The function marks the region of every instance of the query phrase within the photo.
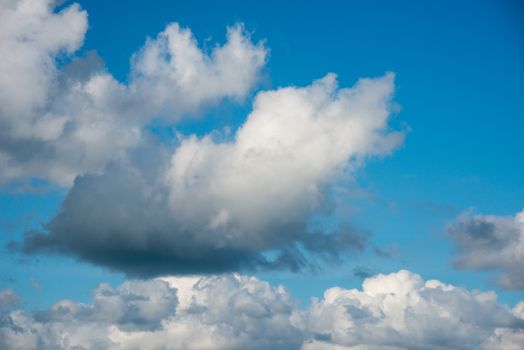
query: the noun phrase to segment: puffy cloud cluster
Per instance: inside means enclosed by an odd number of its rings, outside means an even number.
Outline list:
[[[112,331],[117,328],[128,332],[151,331],[160,327],[164,319],[174,314],[178,300],[176,294],[176,290],[170,287],[166,282],[158,280],[148,281],[129,281],[122,284],[116,290],[105,284],[101,284],[93,291],[93,304],[86,305],[67,300],[60,301],[52,306],[49,310],[37,312],[29,315],[19,310],[11,312],[2,322],[0,348],[7,349],[108,349],[116,344],[111,338]]]
[[[325,225],[314,220],[320,215],[329,215],[329,188],[349,176],[369,157],[387,155],[403,141],[403,134],[389,129],[394,81],[393,73],[374,79],[362,79],[352,88],[339,88],[335,75],[330,74],[306,87],[290,87],[257,93],[252,110],[234,136],[218,140],[215,132],[201,138],[195,136],[181,137],[175,150],[153,140],[154,136],[145,131],[150,122],[169,123],[224,98],[242,100],[256,83],[267,58],[267,49],[260,43],[254,44],[241,25],[228,28],[226,42],[211,49],[209,53],[202,51],[189,30],[171,23],[156,38],[150,38],[132,58],[129,83],[123,84],[106,71],[102,61],[94,52],[82,57],[71,57],[81,45],[87,28],[87,14],[76,4],[56,12],[50,0],[2,2],[2,50],[10,58],[0,63],[7,79],[0,75],[0,97],[12,102],[0,107],[0,163],[2,180],[38,177],[66,186],[74,183],[59,212],[45,227],[44,232],[29,232],[18,246],[25,252],[57,251],[136,276],[149,276],[172,273],[200,273],[283,266],[296,270],[313,264],[306,258],[309,253],[326,261],[363,248],[367,237],[344,223]],[[25,56],[20,67],[18,56]]]
[[[10,132],[20,137],[36,137],[45,138],[50,136],[45,132],[55,128],[54,124],[59,124],[59,121],[49,120],[34,120],[38,117],[31,112],[46,106],[57,72],[55,65],[55,56],[62,54],[70,54],[78,49],[82,43],[87,27],[87,13],[83,11],[75,4],[57,13],[52,13],[51,1],[26,1],[2,1],[0,15],[0,50],[2,57],[0,64],[0,110],[3,124],[8,124]],[[36,124],[40,124],[41,130],[37,130]]]
[[[296,270],[310,265],[313,260],[331,260],[364,247],[367,237],[332,215],[332,188],[352,175],[370,157],[387,155],[402,143],[403,133],[389,129],[395,75],[359,80],[352,88],[339,87],[333,73],[304,87],[285,87],[256,94],[251,112],[238,130],[224,138],[215,131],[209,135],[181,137],[175,149],[151,141],[146,129],[151,122],[170,123],[223,99],[241,100],[253,89],[269,54],[261,43],[253,43],[241,25],[228,28],[226,42],[204,53],[189,30],[172,23],[133,55],[127,84],[115,80],[96,53],[74,58],[87,32],[87,15],[76,3],[55,12],[55,0],[0,0],[0,182],[38,177],[71,188],[58,214],[40,231],[27,232],[23,241],[10,244],[24,253],[59,252],[134,276],[147,277],[173,274],[200,274],[246,269],[287,267]],[[16,308],[20,298],[12,289],[0,291],[0,348],[11,349],[422,349],[457,348],[513,349],[524,341],[524,303],[511,310],[497,302],[495,294],[471,291],[423,278],[407,271],[366,278],[361,290],[333,287],[304,310],[284,289],[248,276],[167,277],[145,280],[131,280],[115,288],[102,284],[95,290],[90,305],[63,299],[47,310],[30,313]],[[448,230],[457,245],[458,267],[502,270],[500,282],[505,288],[524,289],[524,211],[514,218],[463,215]]]
[[[417,275],[404,270],[387,275],[379,275],[366,279],[361,290],[337,288],[328,289],[321,300],[314,299],[308,308],[302,310],[293,298],[280,286],[274,287],[253,277],[234,275],[183,278],[173,277],[152,280],[127,282],[115,289],[103,284],[95,290],[92,303],[87,305],[68,301],[60,301],[48,310],[31,314],[18,310],[6,314],[0,329],[0,345],[6,349],[266,349],[440,349],[444,348],[465,349],[517,349],[524,335],[524,304],[520,303],[512,310],[497,303],[495,293],[472,292],[434,280],[424,281]]]
[[[511,217],[488,215],[472,215],[468,213],[459,216],[456,221],[448,227],[448,233],[455,244],[456,254],[455,266],[466,269],[493,270],[502,272],[497,282],[503,287],[507,289],[520,290],[524,289],[524,210]]]
[[[314,223],[313,216],[325,213],[329,199],[325,197],[329,187],[352,173],[369,156],[386,155],[402,142],[403,133],[389,130],[388,123],[394,86],[392,73],[376,79],[361,79],[353,88],[338,88],[335,76],[330,74],[306,87],[291,87],[258,93],[254,101],[253,110],[230,141],[217,141],[212,135],[184,138],[170,157],[164,153],[153,166],[139,157],[139,161],[115,164],[102,174],[79,177],[64,202],[61,211],[46,227],[47,233],[32,232],[26,235],[22,250],[29,253],[50,250],[65,252],[86,260],[134,275],[148,276],[170,273],[203,273],[261,267],[285,267],[299,269],[309,264],[303,253],[311,253],[324,259],[335,259],[348,252],[363,248],[366,237],[348,225],[340,224],[329,229]]]
[[[181,114],[190,112],[226,97],[237,99],[244,97],[255,84],[266,59],[267,51],[261,44],[253,44],[241,25],[228,29],[227,40],[223,46],[216,46],[209,56],[200,50],[190,31],[171,23],[155,40],[148,40],[144,47],[133,57],[133,68],[129,84],[120,83],[104,70],[100,60],[92,57],[73,59],[71,63],[58,65],[57,60],[67,61],[82,44],[87,27],[87,14],[75,3],[58,12],[54,11],[54,1],[47,0],[0,1],[0,50],[3,58],[0,65],[0,182],[16,179],[39,178],[69,187],[77,175],[87,172],[100,172],[108,162],[125,157],[128,150],[142,144],[145,125],[161,115],[165,119],[179,118]]]
[[[257,81],[260,68],[266,63],[267,51],[261,43],[255,45],[251,42],[241,24],[228,28],[227,33],[227,42],[222,46],[216,46],[208,56],[199,49],[195,40],[190,30],[181,28],[177,23],[168,25],[154,40],[149,39],[141,50],[133,57],[133,87],[143,96],[147,96],[147,100],[160,107],[161,111],[170,116],[175,117],[180,114],[197,110],[201,108],[202,104],[211,103],[223,97],[227,97],[237,100],[244,98]]]
[[[337,287],[325,291],[323,300],[314,300],[307,314],[307,329],[317,335],[315,340],[305,346],[304,349],[433,349],[441,348],[456,349],[471,349],[491,340],[499,332],[514,332],[519,335],[523,334],[524,321],[521,316],[513,313],[505,307],[498,304],[496,294],[492,292],[484,293],[466,290],[434,280],[423,281],[421,277],[408,271],[402,270],[388,275],[377,275],[364,281],[362,290],[349,290]]]
[[[173,156],[165,178],[170,189],[169,202],[172,211],[178,214],[182,221],[204,224],[197,232],[205,233],[204,240],[217,245],[229,245],[233,242],[241,246],[248,246],[255,250],[271,248],[274,242],[284,239],[278,226],[289,227],[289,231],[304,230],[305,218],[310,211],[320,207],[324,199],[324,188],[346,172],[350,172],[365,158],[372,155],[385,155],[401,143],[403,134],[388,131],[391,97],[394,89],[392,73],[378,79],[362,79],[352,88],[338,88],[335,76],[330,74],[309,86],[302,88],[291,87],[260,93],[256,96],[252,111],[236,134],[233,142],[217,143],[209,136],[199,139],[194,137],[184,140]],[[229,235],[207,235],[207,229],[226,231]]]
[[[0,348],[5,349],[221,349],[280,349],[299,348],[302,333],[290,323],[296,304],[281,287],[275,288],[266,283],[250,277],[228,275],[216,277],[192,278],[172,278],[127,282],[115,289],[103,284],[94,291],[92,304],[87,305],[66,301],[61,301],[52,306],[50,310],[38,312],[30,315],[21,311],[11,312],[0,329]]]

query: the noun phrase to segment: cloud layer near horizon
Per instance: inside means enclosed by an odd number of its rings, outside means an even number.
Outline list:
[[[0,328],[0,345],[6,349],[200,349],[377,349],[472,349],[517,349],[524,338],[524,304],[520,303],[511,310],[497,302],[495,293],[470,291],[434,280],[424,281],[416,274],[402,270],[388,275],[377,275],[365,280],[361,290],[336,287],[326,290],[322,299],[313,298],[311,305],[304,310],[281,286],[275,287],[253,277],[237,275],[180,278],[170,277],[141,281],[128,281],[116,288],[103,284],[94,290],[92,304],[83,304],[64,299],[47,310],[30,313],[19,310],[4,311]]]

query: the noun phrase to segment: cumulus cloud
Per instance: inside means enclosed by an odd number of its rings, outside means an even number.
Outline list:
[[[517,349],[524,333],[523,303],[517,304],[513,310],[497,303],[495,293],[470,291],[433,280],[425,281],[419,276],[405,270],[387,275],[379,275],[366,279],[361,290],[337,288],[328,289],[321,300],[314,299],[309,307],[301,309],[296,301],[280,286],[272,286],[254,277],[235,275],[196,277],[166,277],[159,279],[140,281],[129,281],[114,289],[106,285],[99,286],[94,292],[92,304],[81,304],[66,300],[58,302],[48,310],[29,313],[19,310],[9,312],[0,327],[0,345],[6,349],[260,349],[440,349],[444,348],[465,349]]]
[[[148,41],[133,59],[130,84],[122,84],[102,68],[101,61],[90,55],[84,58],[74,58],[70,64],[57,64],[58,59],[67,62],[82,44],[87,28],[87,14],[75,3],[58,12],[53,11],[56,2],[49,0],[0,1],[0,50],[3,58],[0,64],[0,165],[3,170],[0,175],[1,183],[15,179],[40,178],[64,186],[70,186],[77,175],[87,172],[100,172],[108,162],[125,157],[127,151],[144,142],[144,127],[152,120],[160,116],[169,121],[226,97],[238,100],[245,96],[258,80],[260,71],[266,61],[267,51],[262,44],[253,44],[241,25],[229,28],[226,43],[213,49],[211,55],[205,54],[198,46],[189,29],[182,29],[176,24],[169,24],[157,39]]]
[[[460,216],[448,228],[448,233],[455,244],[456,252],[455,266],[465,269],[492,270],[501,272],[498,281],[503,288],[517,290],[524,290],[524,210],[511,217],[488,215],[474,215],[467,213]]]
[[[32,232],[26,235],[22,250],[28,253],[50,250],[64,252],[88,261],[136,275],[148,276],[169,273],[204,273],[262,267],[287,267],[297,270],[309,264],[303,253],[311,253],[322,260],[337,259],[343,254],[363,248],[367,237],[342,221],[330,228],[315,222],[314,217],[325,213],[329,199],[327,193],[330,186],[353,174],[368,157],[386,155],[402,142],[403,133],[389,130],[390,107],[394,86],[392,73],[376,79],[361,79],[353,88],[338,88],[335,76],[330,74],[306,87],[291,87],[258,93],[254,101],[253,110],[230,141],[217,141],[212,134],[199,138],[193,136],[183,139],[171,156],[161,155],[155,166],[143,163],[143,157],[134,162],[118,163],[99,175],[86,175],[78,178],[63,204],[61,211],[46,227],[47,233]]]
[[[492,293],[471,292],[461,288],[445,284],[435,280],[423,281],[421,277],[408,271],[402,270],[388,275],[377,275],[364,281],[362,290],[349,290],[337,287],[327,290],[322,300],[314,300],[306,316],[306,329],[316,334],[316,339],[304,345],[303,349],[439,349],[445,348],[462,349],[476,348],[494,334],[495,330],[523,333],[524,320],[497,303],[496,294]]]
[[[242,100],[257,82],[269,51],[260,43],[253,43],[241,24],[229,27],[224,45],[217,45],[207,52],[199,47],[190,30],[171,23],[133,55],[129,83],[118,82],[105,68],[102,60],[94,51],[78,58],[73,56],[82,43],[87,27],[87,14],[76,4],[56,12],[52,0],[2,2],[2,52],[9,53],[9,59],[2,61],[1,70],[13,75],[0,76],[0,96],[11,103],[0,108],[0,151],[1,181],[38,177],[65,186],[75,183],[57,216],[46,225],[43,232],[28,232],[19,247],[26,253],[56,251],[133,275],[148,276],[170,273],[201,273],[265,267],[299,269],[312,265],[309,253],[322,261],[335,260],[351,251],[363,249],[367,237],[343,221],[326,226],[325,219],[330,205],[329,190],[332,185],[352,176],[368,157],[387,155],[402,142],[403,133],[390,130],[389,123],[394,85],[392,72],[380,78],[360,80],[353,88],[339,88],[335,75],[330,74],[306,87],[288,87],[258,93],[246,121],[230,140],[218,141],[215,132],[201,138],[195,136],[183,137],[174,151],[154,140],[146,129],[150,122],[172,123],[183,116],[226,98]],[[17,56],[25,56],[22,66],[18,65]]]
[[[217,143],[209,136],[201,139],[191,137],[183,141],[172,157],[171,165],[166,174],[166,180],[170,189],[169,206],[186,221],[200,222],[212,229],[230,231],[229,237],[205,236],[206,240],[216,238],[218,245],[228,244],[224,239],[233,241],[240,245],[249,245],[255,249],[266,248],[268,243],[281,240],[281,230],[270,229],[274,225],[292,225],[304,223],[304,215],[323,204],[325,186],[347,172],[352,172],[367,156],[387,154],[402,142],[402,133],[388,131],[391,98],[394,89],[392,73],[378,79],[362,79],[352,88],[338,88],[335,76],[330,74],[309,86],[302,88],[291,87],[260,93],[256,96],[252,111],[236,134],[233,142]]]
[[[1,337],[0,346],[4,349],[108,349],[116,344],[111,338],[111,331],[117,328],[127,332],[142,331],[151,331],[159,328],[164,319],[174,314],[178,301],[175,289],[171,288],[166,282],[159,280],[149,281],[127,281],[115,289],[103,283],[94,290],[92,304],[85,305],[68,300],[62,300],[52,306],[49,310],[39,311],[29,315],[20,310],[13,311],[5,318],[0,330]]]
[[[115,289],[103,284],[95,290],[92,304],[85,305],[68,301],[61,301],[52,306],[50,310],[28,314],[21,311],[15,311],[9,314],[8,321],[0,327],[0,344],[3,349],[198,349],[283,349],[298,348],[301,340],[301,332],[290,324],[297,303],[280,287],[275,287],[251,277],[229,275],[224,276],[197,278],[172,278],[127,282]]]
[[[190,30],[182,27],[175,23],[170,25],[154,39],[149,39],[139,53],[133,57],[133,80],[132,87],[161,108],[164,113],[171,117],[201,108],[202,104],[211,103],[222,97],[227,97],[238,100],[244,98],[257,81],[260,68],[264,65],[267,57],[267,49],[260,43],[253,45],[241,24],[228,28],[227,33],[227,42],[222,46],[214,47],[209,56],[200,50]]]

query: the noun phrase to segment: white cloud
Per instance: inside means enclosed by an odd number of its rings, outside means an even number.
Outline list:
[[[350,290],[339,288],[333,288],[326,291],[322,300],[314,300],[307,316],[307,330],[318,334],[317,341],[353,349],[435,349],[443,348],[468,349],[477,347],[493,334],[497,328],[510,329],[518,328],[518,334],[522,333],[523,320],[516,317],[505,307],[498,304],[494,293],[470,292],[464,289],[432,280],[424,282],[419,275],[403,270],[389,275],[379,275],[365,280],[362,290]],[[315,345],[308,344],[304,349],[314,349]]]
[[[350,175],[369,157],[386,155],[402,143],[403,133],[389,130],[390,108],[394,87],[392,72],[375,79],[361,79],[353,88],[338,88],[335,75],[330,74],[306,87],[288,87],[257,94],[252,112],[231,141],[217,142],[213,134],[200,138],[193,136],[183,139],[168,162],[164,157],[169,150],[146,137],[145,126],[155,118],[160,122],[172,122],[181,116],[224,98],[243,99],[256,82],[267,57],[267,49],[260,43],[254,44],[241,25],[228,28],[226,43],[207,52],[199,48],[190,31],[172,23],[133,56],[129,83],[124,85],[104,70],[102,61],[93,53],[58,67],[56,61],[64,53],[70,55],[81,45],[87,26],[86,13],[74,4],[56,13],[51,2],[37,0],[34,11],[26,2],[2,3],[5,8],[4,38],[15,46],[35,48],[26,67],[46,73],[33,103],[22,103],[27,109],[0,110],[0,122],[6,125],[0,137],[0,159],[3,181],[37,177],[68,187],[77,179],[60,212],[47,227],[50,234],[27,234],[24,250],[30,252],[53,249],[130,274],[148,276],[169,273],[196,273],[226,271],[243,268],[285,266],[297,270],[308,263],[302,254],[306,251],[331,259],[364,246],[365,236],[343,224],[328,230],[312,223],[312,215],[327,211],[326,193],[330,186]],[[42,26],[41,34],[34,34],[32,22]],[[13,51],[12,65],[20,53]]]
[[[330,74],[304,88],[289,87],[260,93],[256,96],[252,111],[231,142],[216,142],[209,136],[199,139],[192,137],[183,141],[173,156],[166,178],[170,191],[170,203],[172,210],[181,221],[193,224],[202,223],[210,228],[227,231],[228,235],[207,235],[207,229],[195,230],[206,234],[205,241],[216,239],[215,245],[228,245],[232,243],[257,249],[266,249],[279,240],[288,241],[289,237],[282,236],[281,230],[275,230],[274,226],[300,224],[303,228],[309,213],[322,206],[325,187],[347,174],[352,174],[362,161],[369,156],[387,154],[402,142],[402,133],[388,131],[391,100],[394,88],[392,73],[378,79],[362,79],[352,88],[338,88],[335,76]]]
[[[196,278],[173,278],[127,282],[115,289],[103,284],[95,290],[92,304],[84,305],[65,300],[57,303],[48,311],[29,315],[17,310],[9,315],[9,322],[0,328],[0,345],[5,349],[148,349],[266,349],[270,348],[281,349],[297,348],[301,340],[300,331],[290,324],[296,304],[281,287],[275,288],[255,278],[232,275],[224,276]]]
[[[494,270],[502,272],[497,282],[506,289],[524,289],[524,209],[513,217],[509,217],[489,215],[472,215],[468,213],[459,216],[456,221],[448,227],[448,233],[456,245],[456,256],[455,265],[460,268],[486,270]]]
[[[253,110],[231,140],[216,141],[212,134],[199,138],[193,136],[183,139],[169,160],[160,159],[156,168],[144,162],[144,158],[108,168],[99,176],[89,175],[79,178],[64,202],[62,210],[47,226],[49,233],[27,235],[23,250],[31,252],[53,249],[74,255],[86,260],[135,275],[148,276],[169,273],[195,273],[229,271],[240,268],[285,266],[297,270],[307,263],[302,255],[303,251],[312,252],[331,259],[364,247],[365,236],[341,222],[331,230],[311,224],[313,214],[325,215],[330,202],[325,196],[330,187],[355,174],[355,170],[369,157],[386,155],[403,141],[403,133],[389,130],[390,108],[394,88],[393,73],[374,79],[362,79],[352,88],[339,88],[334,75],[330,74],[306,87],[291,87],[258,93],[254,101]],[[266,253],[272,253],[275,258],[268,261]]]
[[[264,66],[267,56],[267,49],[260,43],[254,45],[241,24],[227,29],[227,42],[222,46],[215,46],[209,56],[199,48],[190,30],[175,23],[170,25],[154,39],[149,39],[143,48],[133,59],[133,87],[142,95],[146,95],[168,115],[176,116],[180,114],[200,109],[203,104],[212,103],[223,97],[228,97],[238,100],[244,98],[257,81],[260,69]]]
[[[253,44],[241,25],[229,28],[225,44],[215,48],[209,57],[197,45],[189,29],[182,29],[176,24],[169,24],[156,40],[149,40],[133,60],[132,81],[127,85],[118,82],[98,64],[91,67],[90,59],[74,59],[72,63],[57,67],[57,59],[72,56],[82,43],[87,29],[87,13],[74,3],[57,13],[53,10],[56,2],[48,0],[0,2],[0,52],[3,58],[0,64],[0,162],[3,170],[0,176],[0,183],[14,179],[41,178],[63,186],[70,186],[76,176],[88,172],[100,172],[108,162],[125,157],[127,150],[144,142],[143,131],[146,124],[160,115],[171,120],[227,97],[240,101],[256,83],[261,69],[266,61],[267,51],[262,44]]]
[[[289,349],[299,347],[302,332],[293,325],[297,304],[282,287],[274,287],[253,277],[234,275],[198,278],[165,278],[169,283],[178,290],[180,304],[174,317],[164,323],[164,328],[154,333],[134,333],[116,332],[114,337],[120,339],[122,348],[138,347],[143,348],[200,349]]]
[[[82,44],[87,27],[87,14],[76,5],[70,6],[58,13],[52,13],[52,0],[23,0],[0,3],[0,50],[2,57],[0,64],[0,113],[3,123],[8,124],[10,132],[19,137],[25,137],[40,136],[32,126],[36,122],[34,112],[46,106],[50,92],[54,87],[56,74],[55,57],[61,54],[71,54]]]
[[[496,294],[470,291],[434,280],[424,281],[417,275],[404,270],[387,275],[379,275],[365,280],[362,290],[337,288],[328,289],[321,300],[314,299],[309,308],[301,309],[296,301],[281,287],[274,287],[253,277],[234,275],[183,278],[173,277],[152,280],[127,282],[115,289],[103,284],[95,290],[92,304],[81,304],[70,301],[60,301],[49,310],[29,314],[22,311],[12,311],[0,327],[0,344],[6,349],[203,349],[352,349],[472,349],[516,349],[524,334],[524,304],[520,303],[512,310],[497,303]]]

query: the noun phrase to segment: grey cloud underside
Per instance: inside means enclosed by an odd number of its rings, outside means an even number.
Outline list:
[[[448,233],[455,245],[455,259],[454,263],[456,267],[464,269],[490,270],[500,272],[497,282],[505,289],[524,290],[524,210],[511,217],[488,215],[474,215],[467,213],[460,216],[448,227]]]
[[[378,275],[365,279],[361,290],[336,287],[326,290],[322,298],[314,298],[308,308],[300,308],[297,301],[280,286],[276,287],[254,277],[235,275],[196,277],[167,277],[152,280],[128,281],[115,288],[102,284],[94,290],[92,303],[83,304],[68,300],[59,301],[49,309],[29,313],[19,310],[0,309],[0,348],[8,350],[116,349],[215,350],[257,349],[299,350],[393,350],[407,349],[422,350],[455,349],[507,350],[518,349],[524,338],[524,303],[519,303],[512,309],[498,303],[493,292],[470,291],[434,280],[424,281],[418,275],[404,270],[388,275]],[[13,291],[0,291],[12,299]]]
[[[181,224],[169,210],[161,188],[154,195],[145,193],[151,186],[147,184],[145,178],[130,170],[113,167],[101,175],[85,175],[77,179],[73,188],[64,201],[62,211],[45,227],[47,232],[32,231],[27,233],[22,244],[13,243],[12,248],[29,254],[58,252],[135,276],[152,276],[173,273],[189,274],[200,273],[211,273],[240,270],[273,269],[288,269],[296,271],[306,268],[314,268],[316,262],[336,261],[349,254],[364,249],[368,236],[350,227],[344,227],[334,232],[310,232],[303,222],[276,223],[262,229],[280,233],[269,237],[267,241],[259,240],[250,244],[227,238],[227,232],[212,230],[203,222],[197,226]],[[266,237],[267,232],[245,232],[250,235]],[[219,240],[208,239],[208,235],[223,237]]]
[[[360,80],[353,88],[339,88],[334,75],[329,75],[305,87],[284,88],[258,93],[253,104],[253,110],[230,141],[216,141],[212,134],[199,138],[193,136],[182,139],[174,151],[155,152],[155,147],[140,158],[131,156],[108,167],[100,174],[88,174],[78,177],[56,217],[47,224],[43,233],[27,233],[19,249],[26,253],[57,251],[133,275],[148,276],[170,273],[199,273],[264,268],[288,268],[294,271],[338,260],[364,248],[367,237],[346,222],[331,215],[333,204],[328,195],[331,186],[354,174],[369,156],[388,154],[402,142],[402,133],[389,130],[387,125],[393,88],[393,74],[388,74],[381,78]],[[158,154],[158,161],[150,161]]]
[[[47,0],[22,0],[0,4],[0,49],[8,56],[0,65],[0,106],[0,183],[37,177],[62,186],[72,186],[58,214],[42,230],[26,233],[23,242],[12,242],[10,247],[25,253],[58,252],[135,276],[153,276],[166,273],[203,273],[262,268],[286,268],[298,270],[341,258],[364,248],[367,237],[341,219],[330,216],[328,192],[331,186],[353,176],[369,157],[388,155],[403,142],[403,133],[389,128],[394,87],[394,73],[386,73],[382,78],[362,78],[352,87],[339,87],[335,74],[329,74],[306,87],[286,87],[256,93],[253,109],[239,129],[226,141],[216,141],[214,132],[202,137],[180,135],[168,146],[147,129],[151,122],[166,127],[225,99],[241,102],[257,84],[269,53],[262,43],[254,43],[241,24],[228,28],[225,42],[206,52],[199,47],[190,30],[171,22],[155,38],[149,38],[131,59],[131,69],[127,83],[118,82],[104,67],[102,60],[94,52],[78,58],[73,55],[81,47],[88,25],[86,12],[75,4],[54,12],[54,2]],[[71,60],[63,66],[56,64],[59,57]]]

